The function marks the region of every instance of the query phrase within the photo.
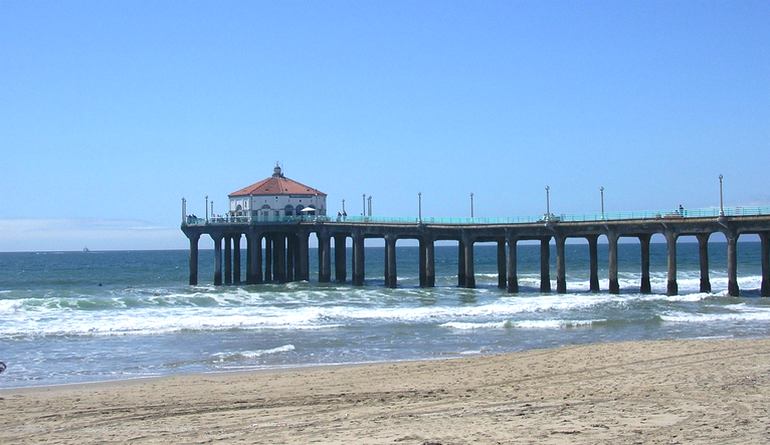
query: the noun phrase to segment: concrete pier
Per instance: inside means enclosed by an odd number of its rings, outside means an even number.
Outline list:
[[[458,243],[458,287],[466,287],[466,281],[465,254],[465,248],[464,243],[461,239]]]
[[[540,243],[540,269],[541,273],[540,284],[540,292],[545,293],[551,292],[550,271],[550,236],[548,237],[541,238]]]
[[[318,258],[319,270],[318,281],[322,283],[327,283],[331,281],[331,266],[330,257],[331,253],[330,240],[330,236],[326,233],[318,233]]]
[[[190,247],[189,258],[189,285],[198,285],[198,256],[199,258],[198,246],[200,235],[194,235],[189,238]]]
[[[640,243],[641,251],[641,276],[640,293],[645,294],[651,294],[650,271],[650,250],[651,234],[638,235]]]
[[[335,279],[337,283],[343,283],[347,281],[346,272],[346,236],[343,234],[334,235],[335,263]]]
[[[365,283],[365,238],[385,239],[386,248],[383,275],[386,286],[393,287],[397,285],[396,263],[396,240],[401,239],[417,240],[419,244],[419,284],[424,287],[435,286],[435,241],[454,241],[458,243],[457,286],[475,288],[474,244],[479,243],[497,243],[497,286],[503,286],[511,293],[518,292],[517,261],[517,243],[521,240],[540,242],[540,292],[550,292],[550,239],[556,237],[556,258],[557,292],[564,293],[568,289],[566,246],[566,238],[585,238],[588,242],[591,293],[599,291],[598,266],[598,237],[607,236],[608,246],[609,292],[619,293],[618,272],[618,238],[625,237],[638,239],[641,247],[641,274],[640,293],[650,293],[650,240],[655,233],[665,236],[668,271],[666,293],[673,296],[678,292],[676,255],[677,241],[680,236],[695,236],[698,241],[701,280],[700,291],[710,292],[708,245],[711,233],[722,232],[727,240],[728,295],[740,296],[738,282],[737,245],[740,235],[757,234],[762,242],[762,296],[770,296],[770,215],[691,218],[668,216],[639,220],[567,222],[559,221],[507,224],[449,224],[403,223],[352,222],[323,220],[305,220],[273,222],[182,223],[182,229],[189,240],[189,284],[196,285],[199,280],[199,243],[201,235],[209,235],[214,243],[214,285],[237,284],[242,282],[240,238],[246,236],[246,284],[309,280],[309,236],[314,233],[318,239],[318,280],[325,283],[331,280],[331,243],[334,238],[334,265],[336,282],[347,282],[346,238],[352,238],[352,283],[359,286]]]
[[[424,240],[425,248],[425,280],[424,287],[435,287],[435,243],[432,238],[428,238]]]
[[[214,285],[222,285],[222,244],[223,236],[218,236],[213,238],[214,244],[214,257],[215,261],[214,272]]]
[[[273,244],[273,236],[269,235],[265,237],[264,276],[264,282],[272,282],[273,278],[272,258]]]
[[[739,296],[739,288],[737,280],[737,248],[738,234],[731,232],[725,234],[727,238],[727,263],[728,285],[728,296]]]
[[[471,238],[466,236],[463,241],[464,261],[465,276],[464,277],[465,282],[464,287],[469,288],[475,288],[476,284],[475,280],[474,263],[474,240]]]
[[[357,286],[362,286],[365,282],[365,237],[361,234],[356,234],[353,238],[353,284]]]
[[[557,293],[563,294],[567,292],[566,279],[566,270],[565,247],[566,237],[557,234],[556,239],[556,250],[557,288]]]
[[[708,233],[697,234],[696,236],[699,246],[699,255],[700,277],[700,292],[705,293],[711,293],[711,287],[709,273],[708,241],[710,234]]]
[[[498,288],[502,289],[506,289],[507,285],[506,251],[505,246],[505,239],[498,239],[497,242],[497,260],[498,282]]]
[[[397,286],[396,253],[396,237],[392,235],[386,235],[385,240],[386,244],[385,249],[385,286],[389,288],[394,288]]]
[[[667,296],[678,295],[677,270],[676,242],[679,235],[671,231],[667,231],[664,233],[667,244]]]
[[[619,237],[617,233],[610,232],[607,233],[608,247],[608,253],[609,293],[614,294],[618,294],[620,293],[618,277],[618,241]]]
[[[241,238],[241,234],[236,234],[232,236],[233,242],[233,284],[241,284],[241,251],[240,246]]]
[[[597,293],[600,291],[598,272],[598,235],[588,235],[586,238],[588,242],[589,250],[589,288],[590,292]]]
[[[761,286],[761,296],[766,297],[770,297],[770,232],[762,232],[759,234],[761,243],[761,271],[762,275]]]
[[[508,251],[506,267],[507,277],[507,291],[510,293],[518,293],[519,290],[517,272],[517,238],[510,235],[511,234],[506,234],[506,240],[508,247]]]

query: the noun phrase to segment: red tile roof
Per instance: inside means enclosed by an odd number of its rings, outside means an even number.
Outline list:
[[[326,194],[318,190],[300,183],[291,179],[287,178],[280,173],[280,169],[277,169],[274,175],[263,180],[229,194],[229,197],[260,195],[317,195],[326,196]]]

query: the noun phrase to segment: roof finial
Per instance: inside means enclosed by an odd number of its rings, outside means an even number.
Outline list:
[[[274,168],[274,172],[272,176],[275,177],[283,177],[282,170],[278,161],[276,161],[276,164]]]

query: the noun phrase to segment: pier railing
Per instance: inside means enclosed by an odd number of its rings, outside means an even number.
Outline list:
[[[299,216],[275,216],[265,217],[237,216],[219,216],[206,219],[188,216],[182,225],[193,226],[242,224],[286,224],[309,223],[330,223],[339,222],[361,224],[411,224],[468,225],[519,224],[554,222],[588,222],[630,220],[653,220],[703,218],[770,215],[770,207],[733,207],[724,209],[724,214],[720,214],[720,208],[692,209],[681,209],[650,211],[638,211],[577,214],[547,214],[536,216],[509,217],[424,217],[420,219],[416,217],[351,216],[337,217],[305,215]]]

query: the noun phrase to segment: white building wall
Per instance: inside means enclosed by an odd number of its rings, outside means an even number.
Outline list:
[[[230,202],[229,209],[232,214],[238,213],[238,206],[240,206],[242,215],[248,215],[255,216],[259,218],[270,218],[286,216],[286,206],[291,205],[294,210],[293,215],[296,215],[297,208],[311,207],[317,208],[316,215],[326,215],[326,200],[324,195],[258,195],[256,196],[240,196],[230,198]]]

